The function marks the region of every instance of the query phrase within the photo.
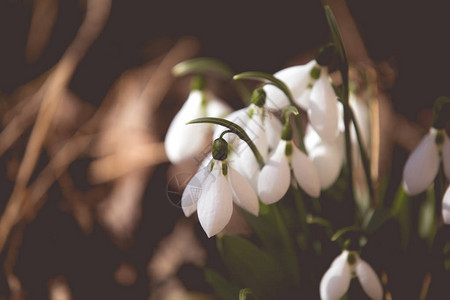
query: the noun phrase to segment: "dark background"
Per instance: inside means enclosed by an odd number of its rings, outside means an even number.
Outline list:
[[[252,70],[273,72],[281,68],[286,60],[306,50],[316,47],[328,39],[328,30],[319,0],[274,2],[238,1],[215,2],[207,1],[170,1],[114,0],[111,15],[105,30],[86,56],[73,79],[72,88],[85,100],[94,103],[99,103],[114,80],[126,69],[144,62],[145,56],[142,52],[143,47],[149,40],[161,37],[176,37],[191,35],[198,38],[202,46],[201,55],[218,58],[229,64],[237,72]],[[450,94],[449,56],[450,50],[448,39],[448,12],[444,1],[395,1],[387,0],[373,1],[349,0],[348,4],[361,32],[372,59],[378,61],[393,59],[398,66],[398,78],[391,92],[396,109],[412,119],[421,107],[430,107],[437,96]],[[60,1],[58,19],[50,41],[40,60],[32,65],[25,64],[24,53],[32,6],[32,1],[2,0],[0,7],[0,92],[8,93],[47,70],[55,64],[75,34],[84,13],[75,0]]]
[[[103,32],[82,61],[71,84],[71,88],[84,100],[98,106],[114,82],[125,70],[143,64],[148,57],[144,50],[150,41],[161,38],[175,38],[188,35],[197,37],[201,45],[201,55],[223,60],[236,72],[256,70],[272,73],[282,68],[288,59],[328,41],[329,35],[320,0],[287,2],[219,1],[169,1],[113,0],[111,16]],[[144,299],[148,292],[148,282],[145,268],[153,250],[159,240],[168,233],[181,212],[166,201],[165,176],[168,165],[163,165],[154,173],[144,198],[162,199],[157,211],[144,202],[142,219],[133,246],[125,252],[117,249],[98,224],[90,237],[84,236],[70,215],[58,212],[57,201],[60,197],[57,189],[49,190],[49,200],[36,219],[25,232],[24,241],[15,271],[31,299],[45,298],[47,278],[63,273],[71,284],[74,299]],[[351,0],[347,2],[357,23],[371,57],[376,62],[390,60],[397,68],[398,78],[389,90],[395,110],[413,121],[421,109],[430,107],[437,96],[450,94],[450,61],[449,28],[445,1],[432,1],[422,2],[381,0],[377,1]],[[49,42],[39,60],[31,65],[25,62],[25,49],[32,9],[32,1],[0,0],[0,93],[10,94],[18,87],[41,75],[55,64],[74,37],[83,17],[83,9],[76,0],[59,0],[58,18]],[[138,270],[138,279],[132,287],[120,287],[115,283],[111,275],[119,262],[126,260]],[[84,161],[75,166],[85,171]],[[5,282],[0,282],[0,287],[6,287]],[[6,200],[9,192],[1,199]]]

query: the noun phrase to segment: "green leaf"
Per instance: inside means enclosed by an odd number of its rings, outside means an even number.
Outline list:
[[[427,241],[431,246],[435,233],[435,204],[434,189],[428,189],[425,201],[421,204],[419,212],[419,217],[418,230],[419,236]]]
[[[275,258],[286,273],[289,274],[289,281],[295,285],[300,285],[300,276],[298,259],[295,252],[293,244],[287,228],[276,204],[266,205],[260,202],[260,212],[258,218],[242,210],[242,214],[250,226],[262,242],[265,249]]]
[[[372,233],[373,233],[377,230],[387,221],[392,217],[391,210],[388,209],[383,207],[379,207],[374,210],[373,211],[368,220],[366,228],[367,232]]]
[[[241,289],[239,293],[239,300],[245,300],[254,299],[254,296],[251,290],[252,289],[246,288],[245,289]],[[247,296],[252,296],[250,297]]]
[[[393,217],[399,222],[401,234],[403,248],[406,249],[407,245],[408,245],[412,226],[411,207],[411,199],[406,193],[402,186],[400,186],[395,196],[394,201],[392,205],[391,212]]]
[[[277,299],[277,296],[282,289],[286,287],[287,276],[282,270],[279,265],[270,255],[247,240],[241,237],[223,234],[217,238],[217,244],[219,252],[227,268],[232,276],[243,286],[250,288],[258,299]]]
[[[256,159],[261,169],[264,165],[264,160],[262,156],[255,145],[251,140],[245,131],[238,125],[232,122],[225,119],[219,118],[205,117],[203,118],[198,118],[191,121],[186,124],[208,123],[220,125],[226,127],[230,130],[240,138],[247,143],[250,148],[255,156]]]
[[[327,20],[330,30],[335,47],[336,47],[339,59],[339,67],[342,78],[343,90],[343,100],[348,104],[349,86],[348,62],[343,42],[342,37],[338,28],[336,20],[332,11],[329,5],[325,5],[324,8]]]
[[[230,283],[220,274],[212,269],[206,268],[204,269],[206,282],[212,286],[217,296],[224,300],[236,300],[240,292],[239,293],[239,288]]]

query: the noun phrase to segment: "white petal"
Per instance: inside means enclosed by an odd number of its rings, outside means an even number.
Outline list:
[[[312,89],[309,104],[308,114],[310,122],[312,126],[323,140],[332,144],[338,135],[338,103],[337,98],[328,78],[328,73],[323,66],[320,77],[315,83]]]
[[[320,188],[321,188],[319,176],[316,169],[314,165],[307,156],[294,145],[293,144],[292,163],[292,168],[296,179],[301,188],[308,194],[312,197],[318,197],[320,194]]]
[[[216,161],[216,165],[211,173],[212,176],[208,176],[206,180],[202,186],[202,190],[197,204],[198,217],[201,225],[208,237],[215,235],[224,229],[224,228],[228,223],[231,217],[233,209],[232,198],[232,193],[227,180],[222,174],[220,162]]]
[[[186,217],[189,217],[192,213],[196,211],[197,207],[197,203],[200,196],[202,190],[202,186],[207,178],[208,176],[212,176],[210,173],[210,163],[205,167],[201,167],[197,172],[190,180],[185,189],[182,196],[181,202],[181,206],[184,213]]]
[[[228,180],[232,191],[233,197],[234,202],[238,205],[252,214],[256,216],[259,214],[259,204],[257,196],[255,192],[249,183],[244,177],[231,167],[229,165],[228,170]]]
[[[403,182],[406,192],[410,195],[416,195],[426,190],[432,183],[438,172],[440,161],[438,149],[435,143],[436,130],[430,130],[429,134],[426,134],[419,144],[410,155],[405,165],[403,173]]]
[[[450,139],[444,131],[444,141],[442,149],[442,155],[444,168],[444,172],[448,180],[450,181]]]
[[[192,90],[184,105],[174,118],[170,125],[165,138],[165,149],[169,160],[173,163],[178,163],[199,153],[205,143],[206,134],[208,130],[208,124],[196,124],[186,125],[186,123],[196,118],[202,117],[204,116],[201,105],[202,97],[202,93],[197,90]]]
[[[371,299],[376,300],[383,300],[383,289],[380,281],[377,275],[370,265],[362,259],[358,257],[356,263],[356,273],[359,281],[364,291]]]
[[[216,98],[212,95],[211,95],[208,101],[206,108],[206,116],[209,117],[223,117],[231,113],[232,111],[231,107],[226,103],[223,100]]]
[[[238,145],[231,157],[229,158],[232,167],[234,168],[248,180],[254,188],[256,190],[258,176],[260,171],[258,163],[252,151],[245,141],[239,140]],[[268,154],[268,145],[263,122],[262,120],[262,116],[258,110],[255,110],[253,116],[243,128],[246,132],[257,148],[265,161],[267,160]]]
[[[308,126],[306,131],[305,140],[305,145],[308,151],[308,155],[316,168],[320,181],[321,189],[328,189],[337,179],[341,171],[345,156],[345,142],[343,133],[340,133],[334,144],[330,145],[323,141],[317,140],[317,135],[312,128]],[[310,147],[311,144],[315,147]]]
[[[443,219],[445,224],[450,224],[450,186],[449,186],[446,191],[443,197],[442,208],[442,213]]]
[[[273,155],[270,158],[261,171],[258,180],[258,193],[262,202],[266,204],[270,204],[279,201],[284,196],[288,189],[291,181],[290,178],[290,170],[285,152],[286,141],[282,140],[279,144]]]
[[[307,86],[311,81],[310,72],[316,63],[315,63],[314,59],[308,63],[304,65],[294,66],[286,68],[275,73],[274,76],[284,82],[290,90],[295,100],[301,97],[303,92],[306,90]],[[271,85],[263,86],[267,96],[266,101],[266,106],[271,109],[281,110],[282,109],[290,104],[287,98],[282,91],[275,87]],[[302,108],[306,110],[306,107],[302,107]]]
[[[245,107],[245,108],[237,110],[225,117],[225,119],[230,121],[234,123],[243,128],[245,127],[249,120],[249,116],[248,107]],[[240,139],[234,134],[229,133],[229,134],[224,135],[224,139],[229,143],[229,145],[232,149],[236,149]],[[218,125],[215,129],[213,137],[213,139],[217,139],[220,135],[220,134],[225,131],[229,129],[228,128]]]
[[[268,144],[271,149],[275,149],[277,146],[281,138],[282,125],[280,121],[272,114],[271,113],[267,113],[264,120],[265,122],[265,127],[267,139]]]
[[[350,267],[347,261],[348,252],[345,251],[335,259],[331,265],[322,278],[320,284],[320,296],[322,300],[339,300],[347,291],[350,285],[351,277],[351,272]]]

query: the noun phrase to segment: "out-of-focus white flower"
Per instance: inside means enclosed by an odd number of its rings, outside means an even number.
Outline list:
[[[432,127],[431,127],[428,133],[423,137],[421,141],[408,158],[403,171],[403,185],[406,192],[410,195],[416,195],[426,190],[433,182],[439,170],[439,166],[442,158],[444,167],[444,172],[447,178],[450,179],[450,141],[444,129],[438,130]]]
[[[197,210],[199,220],[201,225],[208,237],[213,236],[223,230],[230,220],[233,209],[233,201],[238,205],[250,213],[257,216],[259,212],[259,205],[257,195],[246,179],[233,168],[229,166],[225,157],[223,160],[213,159],[211,163],[205,168],[200,169],[189,182],[184,191],[182,196],[181,205],[185,215],[189,216]],[[226,147],[225,154],[228,146],[227,144]]]
[[[274,150],[280,140],[282,124],[274,115],[267,111],[265,107],[259,107],[255,104],[251,104],[247,107],[236,111],[227,116],[226,119],[233,122],[243,128],[244,130],[255,145],[265,161],[267,161],[270,149]],[[224,137],[230,144],[231,150],[229,161],[231,166],[244,176],[252,185],[256,189],[257,185],[257,181],[260,171],[257,161],[253,153],[246,143],[236,136],[229,135]],[[221,126],[218,126],[213,137],[217,138],[225,128]]]
[[[320,296],[322,300],[339,300],[346,293],[349,288],[351,279],[353,277],[357,277],[364,292],[373,300],[383,299],[383,289],[380,281],[376,273],[368,263],[359,257],[359,255],[354,251],[350,251],[344,250],[332,263],[330,267],[323,276],[320,283]]]
[[[221,117],[231,112],[231,108],[221,100],[217,99],[207,92],[194,89],[190,93],[188,98],[180,110],[172,121],[165,137],[165,148],[167,156],[172,163],[178,163],[186,159],[191,158],[200,152],[207,141],[208,132],[212,131],[211,125],[207,124],[198,124],[186,125],[186,123],[194,119],[202,117]]]
[[[327,67],[318,65],[314,59],[305,65],[289,67],[274,74],[274,76],[284,82],[290,90],[297,105],[308,112],[309,120],[312,126],[322,139],[332,144],[338,135],[338,103],[336,95],[330,81]],[[267,94],[267,107],[273,109],[281,109],[289,105],[287,97],[278,89],[270,85],[263,87]]]
[[[450,186],[449,186],[446,191],[443,197],[442,206],[442,214],[443,220],[445,224],[450,224]]]
[[[320,184],[318,175],[315,167],[306,155],[296,147],[292,141],[280,140],[276,149],[261,171],[258,180],[258,193],[262,202],[266,204],[271,204],[278,201],[284,196],[288,189],[291,182],[291,169],[296,180],[302,189],[312,197],[318,197],[320,194]]]

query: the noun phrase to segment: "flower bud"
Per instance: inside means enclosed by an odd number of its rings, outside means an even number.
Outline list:
[[[251,103],[252,103],[259,107],[263,107],[265,105],[266,99],[266,92],[261,87],[254,90],[251,96]]]
[[[228,144],[224,139],[220,137],[221,138],[217,138],[213,143],[212,151],[212,155],[214,159],[222,161],[226,159],[228,154]]]

